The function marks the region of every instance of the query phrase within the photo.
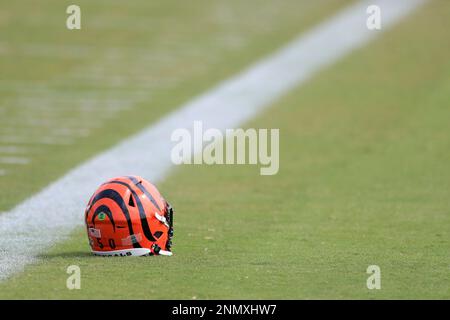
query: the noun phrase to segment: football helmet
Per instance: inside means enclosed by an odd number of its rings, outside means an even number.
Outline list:
[[[133,256],[156,255],[172,255],[171,251],[173,232],[173,209],[161,195],[155,186],[138,176],[125,176],[112,179],[101,185],[91,198],[85,212],[85,220],[89,243],[94,254],[104,256]]]

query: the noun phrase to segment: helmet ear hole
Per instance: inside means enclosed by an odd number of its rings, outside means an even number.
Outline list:
[[[129,206],[134,207],[135,207],[135,203],[132,195],[130,195],[128,203]]]
[[[159,238],[162,236],[163,232],[159,231],[158,231],[154,233],[154,237],[158,239]]]

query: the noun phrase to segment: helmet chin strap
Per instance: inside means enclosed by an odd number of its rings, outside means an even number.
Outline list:
[[[168,256],[172,256],[173,254],[172,252],[163,250],[160,250],[158,254],[161,255]]]

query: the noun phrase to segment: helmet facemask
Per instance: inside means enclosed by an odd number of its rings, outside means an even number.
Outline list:
[[[167,221],[169,225],[168,238],[166,244],[166,248],[169,252],[171,250],[172,244],[172,240],[174,232],[173,229],[173,213],[174,213],[173,209],[169,203],[166,203],[166,214],[165,212],[166,221]]]
[[[157,214],[155,214],[156,219],[168,227],[167,236],[167,238],[164,244],[164,249],[159,245],[156,243],[154,243],[151,249],[154,254],[171,256],[172,254],[171,250],[172,244],[172,240],[174,232],[173,229],[173,213],[174,213],[173,209],[170,205],[170,204],[166,202],[166,206],[165,210],[164,217]]]

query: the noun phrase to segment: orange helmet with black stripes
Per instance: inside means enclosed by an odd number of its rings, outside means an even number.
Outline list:
[[[91,198],[85,211],[85,221],[90,245],[93,253],[97,255],[114,256],[172,255],[171,251],[173,232],[173,210],[154,185],[138,176],[130,176],[128,177],[119,177],[112,179],[101,185]]]

